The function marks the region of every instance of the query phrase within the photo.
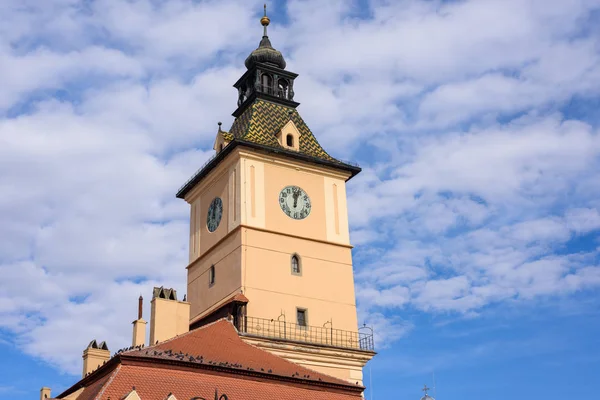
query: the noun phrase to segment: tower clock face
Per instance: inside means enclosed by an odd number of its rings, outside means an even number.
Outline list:
[[[207,215],[207,227],[210,232],[214,232],[220,224],[222,216],[223,208],[222,200],[218,196],[212,200],[212,201],[209,207]]]
[[[310,214],[311,206],[310,198],[302,188],[295,186],[287,186],[279,193],[279,203],[283,212],[291,218],[299,220],[306,218]]]

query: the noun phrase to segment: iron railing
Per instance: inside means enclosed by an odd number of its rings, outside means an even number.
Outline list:
[[[282,320],[251,317],[246,316],[237,319],[236,323],[238,331],[246,335],[300,342],[352,349],[370,351],[374,351],[374,344],[372,331],[368,333],[355,331],[346,331],[329,327],[303,326]]]
[[[219,153],[215,153],[208,158],[196,172],[181,186],[178,191],[179,193],[184,188],[205,168],[218,154]]]
[[[357,162],[353,161],[346,160],[340,159],[340,161],[348,165],[354,166],[355,167],[359,167],[360,169],[360,165]]]

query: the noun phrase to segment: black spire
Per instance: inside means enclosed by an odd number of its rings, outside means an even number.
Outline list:
[[[265,4],[264,15],[260,21],[263,28],[263,35],[258,48],[253,51],[247,58],[245,64],[247,70],[244,74],[234,85],[238,92],[238,109],[232,114],[236,117],[240,115],[256,98],[265,98],[272,102],[294,108],[300,104],[294,101],[294,95],[293,86],[294,80],[298,75],[292,72],[285,70],[286,63],[282,54],[277,50],[273,48],[267,34],[267,27],[270,23],[270,19],[266,14],[266,6]]]
[[[286,63],[281,53],[272,47],[271,43],[267,34],[267,27],[271,21],[266,14],[266,3],[264,6],[264,15],[260,21],[263,26],[263,35],[258,47],[249,55],[245,61],[245,65],[249,70],[257,62],[269,64],[276,66],[282,69],[285,69]]]

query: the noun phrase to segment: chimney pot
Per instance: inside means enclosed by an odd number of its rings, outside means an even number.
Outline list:
[[[143,297],[140,295],[138,303],[138,320],[141,319],[142,319],[143,311]]]

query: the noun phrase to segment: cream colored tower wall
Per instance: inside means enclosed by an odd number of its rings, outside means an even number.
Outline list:
[[[356,332],[358,327],[356,310],[345,181],[350,175],[330,169],[273,155],[267,155],[238,147],[230,154],[185,197],[192,206],[192,218],[189,242],[195,246],[190,252],[190,263],[188,267],[188,300],[191,304],[190,321],[194,322],[216,310],[233,295],[242,291],[249,300],[246,311],[247,317],[277,319],[283,311],[286,322],[295,323],[297,307],[307,310],[307,325]],[[354,349],[330,348],[316,344],[287,343],[254,336],[242,336],[245,340],[294,362],[352,382],[362,383],[362,368],[373,355]],[[285,186],[300,186],[311,199],[311,213],[304,220],[293,220],[283,213],[279,205],[279,193]],[[206,216],[210,202],[217,196],[222,198],[224,206],[224,216],[218,228],[211,234],[206,228]],[[301,274],[291,273],[291,258],[295,253],[300,259]],[[209,269],[215,266],[215,284],[209,286]]]
[[[307,309],[308,325],[321,326],[330,320],[336,329],[356,331],[357,323],[351,252],[349,240],[345,184],[348,175],[334,170],[280,157],[236,149],[185,198],[192,205],[191,240],[195,245],[188,268],[188,300],[191,304],[190,319],[194,321],[216,309],[223,301],[241,290],[249,299],[247,315],[255,317],[277,318],[283,310],[288,322],[296,322],[296,308]],[[304,220],[295,220],[283,213],[279,205],[279,193],[285,186],[300,186],[311,198],[311,213]],[[217,196],[224,201],[223,219],[215,232],[209,232],[206,226],[206,216],[210,202]],[[300,276],[291,273],[291,258],[294,253],[300,257],[302,272]],[[215,266],[215,285],[209,285],[209,269]]]
[[[241,287],[241,240],[239,232],[235,232],[240,224],[242,215],[240,211],[242,202],[241,187],[242,173],[240,169],[239,153],[235,151],[230,154],[186,196],[186,201],[191,204],[192,214],[190,225],[190,263],[188,267],[188,281],[187,290],[188,300],[191,304],[190,317],[191,322],[197,317],[210,311],[231,294],[239,291]],[[210,204],[215,197],[220,197],[223,203],[223,213],[222,218],[215,232],[209,232],[206,223],[207,215]],[[209,285],[209,271],[211,266],[215,266],[215,285]]]
[[[326,233],[328,241],[336,242],[346,244],[350,243],[349,233],[348,216],[346,192],[346,187],[344,179],[329,177],[323,177],[326,215]]]
[[[272,319],[277,317],[283,312],[286,316],[286,321],[296,323],[296,308],[307,309],[308,325],[321,326],[328,321],[332,321],[333,328],[349,331],[357,331],[357,322],[350,248],[266,232],[248,229],[243,238],[245,256],[244,285],[244,293],[249,300],[247,311],[248,316]],[[291,270],[291,257],[294,253],[300,257],[301,275],[294,275]]]
[[[349,245],[348,216],[346,201],[345,181],[349,176],[332,170],[279,157],[269,157],[248,152],[240,152],[242,167],[242,224],[284,234]],[[282,212],[279,205],[279,194],[283,188],[290,185],[302,187],[311,199],[311,212],[304,220],[293,220]]]
[[[307,309],[308,325],[321,326],[331,320],[335,329],[357,331],[357,322],[351,252],[349,240],[345,182],[348,176],[332,170],[276,156],[266,156],[249,152],[241,152],[243,195],[242,221],[247,228],[243,228],[242,238],[243,248],[243,291],[249,299],[247,315],[255,317],[276,318],[284,311],[287,322],[296,322],[296,308]],[[301,187],[311,199],[311,212],[305,219],[295,220],[283,213],[279,205],[279,195],[282,189],[291,185]],[[291,273],[291,256],[296,253],[300,258],[302,271],[300,276]]]
[[[225,238],[188,267],[188,284],[187,288],[188,300],[191,304],[190,319],[192,321],[201,315],[211,311],[219,305],[221,301],[240,291],[242,283],[242,262],[241,239],[241,231],[238,229]],[[214,265],[215,269],[215,285],[209,285],[209,268]]]
[[[256,226],[254,227],[265,228],[265,216],[266,212],[265,205],[265,166],[264,162],[251,158],[245,157],[241,159],[242,169],[242,189],[241,214],[241,223],[245,225]]]
[[[239,183],[241,174],[237,153],[233,153],[225,160],[197,185],[185,198],[190,205],[190,264],[199,257],[205,253],[240,224],[240,187]],[[215,197],[220,197],[223,203],[223,214],[219,225],[214,232],[209,232],[207,226],[207,212],[212,201]]]
[[[242,174],[241,173],[239,160],[228,169],[228,194],[229,200],[225,210],[228,214],[228,231],[230,232],[240,225],[241,221],[241,185],[240,183]]]

